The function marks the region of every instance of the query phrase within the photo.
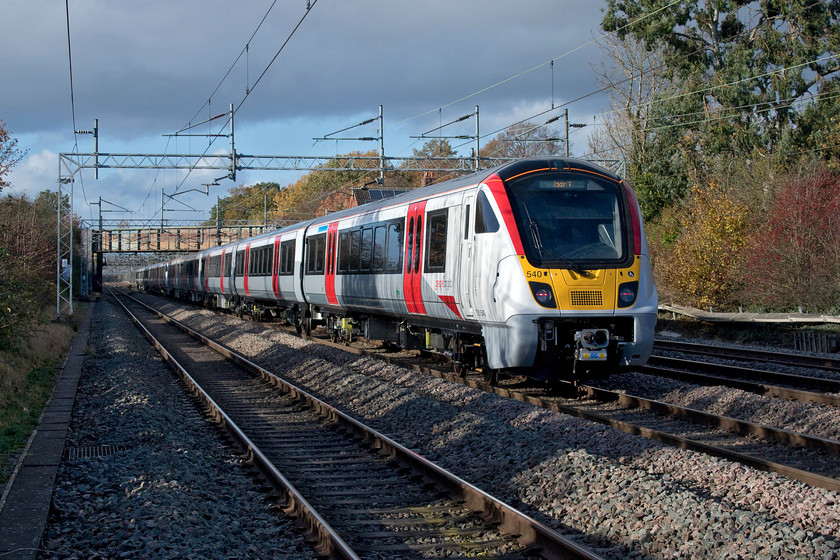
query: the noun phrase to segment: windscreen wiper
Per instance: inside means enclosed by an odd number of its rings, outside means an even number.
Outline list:
[[[522,204],[529,222],[529,229],[536,249],[541,260],[543,256],[542,251],[542,244],[537,224],[532,220],[528,209],[527,204]]]
[[[566,257],[560,256],[555,257],[566,266],[565,267],[571,270],[584,277],[588,277],[590,273],[579,263],[573,260]]]

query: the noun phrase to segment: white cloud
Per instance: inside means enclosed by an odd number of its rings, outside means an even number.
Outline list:
[[[35,153],[29,153],[18,165],[14,167],[7,177],[8,182],[12,185],[8,189],[4,190],[4,194],[24,195],[31,199],[36,198],[39,193],[45,190],[56,191],[58,178],[58,154],[48,149]]]
[[[601,55],[592,45],[556,60],[553,73],[544,63],[589,42],[601,19],[601,3],[570,0],[533,0],[526,2],[487,0],[396,2],[361,0],[350,2],[318,1],[298,31],[255,89],[255,82],[303,14],[304,0],[280,0],[221,89],[213,91],[265,13],[268,3],[233,3],[223,0],[147,0],[143,2],[77,2],[70,5],[76,128],[89,129],[99,118],[101,152],[161,153],[166,142],[161,135],[227,110],[231,103],[238,106],[248,88],[254,90],[236,115],[237,151],[260,155],[324,155],[375,146],[328,143],[313,145],[313,139],[376,114],[379,103],[385,107],[386,155],[407,156],[418,143],[410,137],[480,107],[482,135],[538,113],[550,105],[553,77],[556,98],[573,99],[598,88],[588,63]],[[4,70],[0,99],[0,116],[31,153],[10,176],[15,188],[30,195],[56,187],[59,153],[73,150],[65,5],[51,0],[12,2],[3,9],[4,32],[0,37],[0,65]],[[169,191],[178,183],[177,173],[169,171],[147,174],[132,170],[123,174],[102,171],[100,182],[84,171],[84,190],[76,183],[77,206],[102,197],[151,217],[159,206],[161,185]],[[204,138],[169,143],[168,153],[201,152]],[[590,99],[569,109],[579,123],[597,111]],[[243,172],[237,181],[285,181],[285,175]],[[206,210],[215,203],[215,194],[233,185],[225,185],[194,202]],[[80,152],[94,151],[90,136],[76,138]],[[194,175],[184,185],[195,189],[208,179]],[[469,121],[456,134],[473,133]]]

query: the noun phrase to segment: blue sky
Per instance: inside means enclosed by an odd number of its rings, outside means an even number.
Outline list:
[[[495,0],[430,1],[317,0],[290,41],[257,84],[257,80],[306,12],[307,0],[276,0],[247,1],[195,0],[137,2],[74,0],[69,5],[76,129],[89,130],[98,117],[102,153],[201,153],[209,147],[207,138],[168,138],[163,136],[236,106],[236,151],[254,155],[324,155],[377,148],[376,143],[319,142],[312,140],[377,115],[380,103],[384,108],[386,156],[408,156],[423,142],[410,138],[479,108],[482,135],[599,89],[594,71],[603,55],[593,40],[600,35],[601,3],[560,0],[499,1]],[[4,193],[33,195],[56,186],[59,153],[94,151],[91,136],[73,134],[65,1],[31,0],[4,5],[4,32],[0,38],[0,66],[5,83],[0,90],[0,117],[28,154],[8,178],[14,186]],[[132,211],[109,213],[110,218],[159,220],[161,191],[201,189],[221,172],[101,170],[99,181],[86,169],[74,184],[74,210],[86,220],[98,216],[98,197]],[[239,172],[236,183],[224,179],[206,195],[191,192],[178,198],[200,212],[167,212],[167,220],[206,219],[210,207],[233,186],[269,180],[288,185],[299,175],[292,172]],[[607,97],[604,93],[567,105],[572,121],[594,125],[594,117],[606,109]],[[586,153],[586,129],[576,129],[572,138],[572,155]],[[467,121],[447,134],[474,134],[474,121]],[[349,132],[355,136],[376,136],[375,124]],[[221,138],[209,150],[227,152],[230,141]],[[204,124],[198,131],[219,132]],[[249,40],[265,15],[259,31]]]

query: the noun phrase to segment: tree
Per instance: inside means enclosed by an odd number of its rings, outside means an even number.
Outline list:
[[[656,217],[664,207],[680,199],[689,188],[690,180],[686,158],[692,154],[696,141],[690,131],[683,130],[670,115],[674,113],[690,112],[690,103],[697,103],[697,97],[676,95],[681,91],[676,81],[665,76],[661,71],[664,66],[663,47],[652,47],[628,35],[623,41],[613,34],[599,42],[607,60],[597,72],[601,83],[611,93],[610,112],[604,120],[604,126],[598,129],[590,139],[590,149],[601,157],[622,159],[627,162],[628,178],[635,188],[645,221]]]
[[[274,211],[274,201],[281,188],[276,182],[262,182],[249,186],[240,185],[229,190],[229,195],[220,200],[219,209],[215,204],[211,209],[211,214],[207,224],[215,224],[218,212],[222,220],[228,223],[233,222],[262,222],[266,216],[271,216]]]
[[[17,148],[18,140],[11,137],[10,132],[6,128],[5,122],[0,119],[0,192],[9,185],[4,178],[16,164],[20,162],[25,155],[26,152]]]
[[[455,158],[457,154],[447,139],[443,138],[429,139],[420,149],[413,149],[413,156],[417,160],[405,162],[401,170],[410,177],[410,182],[417,186],[444,181],[459,175],[448,170],[452,168],[451,163],[439,160],[442,158]],[[439,171],[429,172],[413,171],[418,168],[433,169],[439,169]]]
[[[742,287],[742,265],[747,237],[751,225],[749,207],[741,201],[736,189],[724,182],[713,182],[704,186],[694,186],[682,203],[668,207],[657,224],[650,231],[650,247],[658,289],[664,297],[672,297],[685,303],[699,307],[718,306],[732,306]]]
[[[751,298],[771,308],[788,309],[804,306],[810,310],[838,313],[840,304],[840,174],[822,167],[812,171],[804,177],[791,176],[787,178],[785,187],[778,194],[765,222],[756,228],[749,241],[749,255],[746,278]]]
[[[6,197],[0,200],[0,222],[3,226],[0,230],[0,348],[7,349],[13,345],[17,335],[36,321],[42,308],[53,301],[54,291],[56,240],[56,194],[45,191],[33,202],[24,197]]]
[[[822,159],[830,169],[840,169],[840,81],[835,80],[821,89],[815,101],[809,104],[803,109],[797,126],[791,133],[791,151],[793,155],[801,155],[805,158]]]
[[[363,160],[371,169],[362,169],[342,171],[315,170],[301,177],[297,182],[282,189],[274,197],[275,221],[293,223],[347,208],[352,198],[351,189],[358,188],[375,182],[379,175],[378,163],[372,160]],[[348,159],[352,157],[375,157],[377,152],[371,151],[366,153],[352,152],[328,162],[324,167],[347,167]]]
[[[480,157],[501,158],[521,158],[548,155],[556,155],[564,153],[563,145],[565,141],[560,139],[557,131],[550,128],[527,121],[512,125],[500,133],[486,144],[480,151]]]
[[[823,89],[834,87],[840,73],[840,6],[837,1],[789,0],[685,0],[667,5],[661,0],[608,0],[602,28],[614,32],[622,39],[631,35],[649,48],[663,48],[665,73],[668,78],[695,84],[703,100],[702,112],[695,116],[695,128],[701,129],[700,146],[706,154],[726,158],[735,155],[764,156],[786,150],[800,121],[802,106]]]

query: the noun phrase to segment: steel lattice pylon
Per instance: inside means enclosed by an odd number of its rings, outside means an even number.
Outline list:
[[[122,169],[156,169],[219,170],[226,171],[234,181],[238,170],[285,171],[312,171],[316,170],[337,171],[363,170],[368,171],[397,169],[415,171],[470,173],[479,168],[488,168],[518,159],[512,158],[443,157],[437,158],[417,157],[351,156],[258,156],[237,154],[231,145],[231,153],[222,155],[122,154],[100,153],[59,153],[57,252],[56,276],[57,280],[57,319],[68,318],[73,315],[73,188],[76,174],[83,169]],[[624,173],[624,163],[618,160],[601,160],[593,162],[609,169],[621,177]]]

